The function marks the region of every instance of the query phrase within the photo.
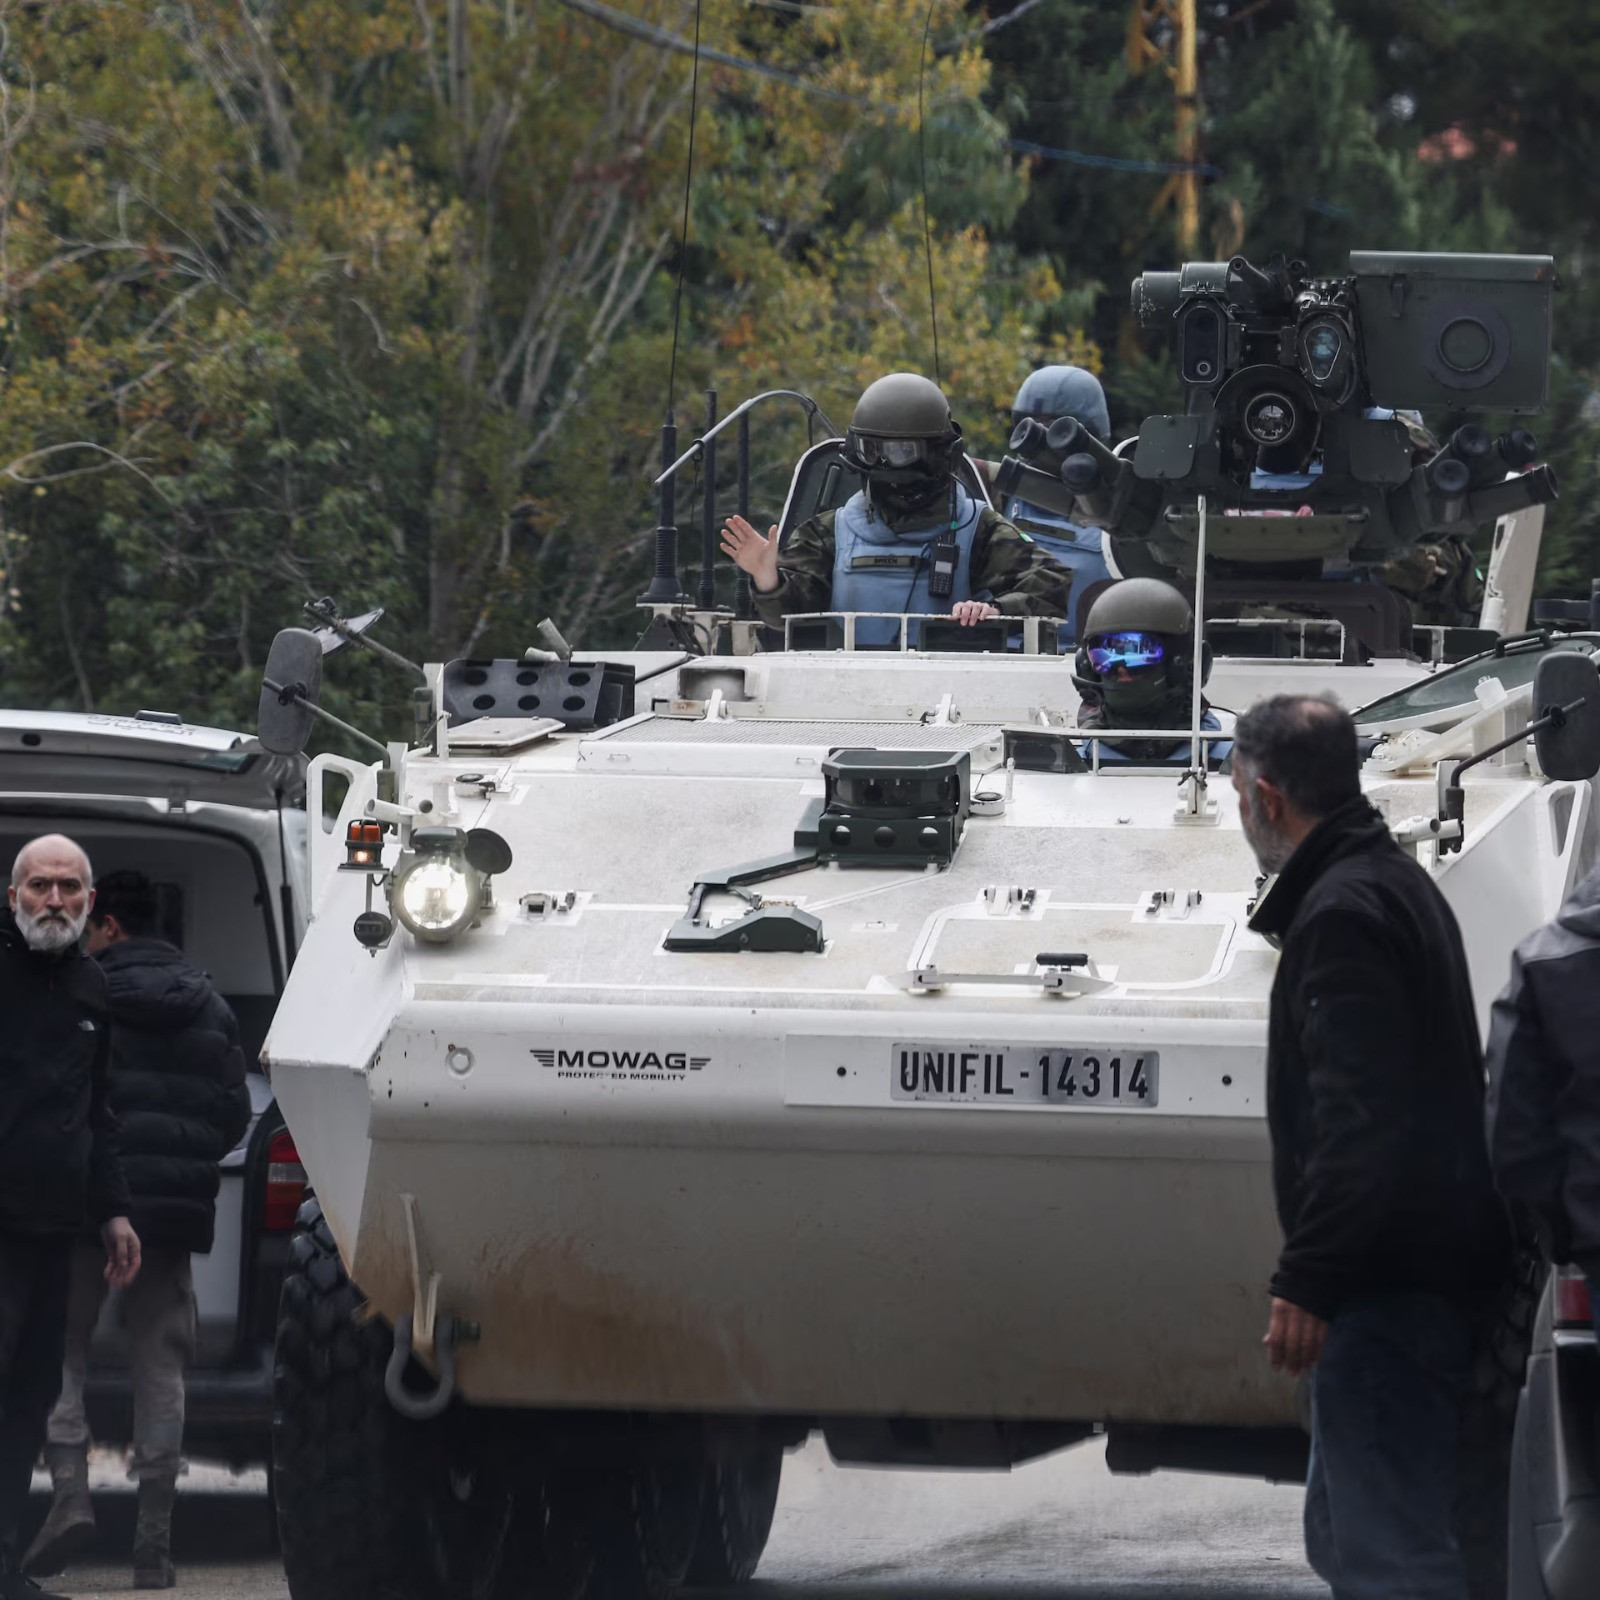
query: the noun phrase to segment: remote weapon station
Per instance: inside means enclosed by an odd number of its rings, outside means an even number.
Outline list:
[[[526,656],[415,667],[417,733],[365,763],[326,753],[309,765],[313,919],[265,1050],[314,1197],[302,1214],[279,1325],[275,1485],[293,1600],[533,1594],[640,1597],[749,1579],[767,1540],[785,1451],[819,1430],[841,1462],[999,1467],[1099,1437],[1113,1472],[1179,1467],[1291,1477],[1305,1465],[1296,1392],[1259,1357],[1266,1283],[1277,1248],[1264,1117],[1265,1014],[1276,954],[1246,923],[1262,888],[1229,785],[1203,753],[1227,739],[1194,713],[1169,731],[1174,764],[1100,758],[1122,729],[1077,730],[1072,658],[1056,653],[1049,618],[895,626],[890,648],[860,648],[854,616],[789,617],[781,633],[715,601],[713,506],[698,600],[681,593],[672,497],[675,467],[695,459],[710,490],[716,441],[733,422],[748,460],[748,404],[679,453],[669,431],[649,631],[637,650],[573,652],[550,626]],[[1334,692],[1372,737],[1365,791],[1455,906],[1485,1014],[1519,937],[1551,914],[1595,853],[1600,688],[1586,619],[1522,633],[1538,521],[1556,486],[1522,429],[1490,434],[1470,414],[1533,412],[1543,403],[1553,276],[1549,259],[1371,254],[1329,279],[1292,264],[1196,264],[1134,285],[1141,320],[1174,335],[1188,404],[1109,450],[1074,425],[1019,427],[999,487],[1108,529],[1115,566],[1184,587],[1219,711],[1286,688]],[[1408,546],[1499,519],[1485,628],[1417,627],[1372,569]],[[269,750],[303,749],[316,723],[324,652],[368,635],[329,607],[273,644],[259,726]],[[781,529],[845,500],[859,482],[829,437],[795,467]],[[1423,408],[1447,442],[1432,448],[1406,408]],[[1498,1452],[1486,1441],[1480,1478],[1492,1493]]]

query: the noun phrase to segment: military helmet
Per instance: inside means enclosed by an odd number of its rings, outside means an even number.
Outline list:
[[[1188,638],[1193,628],[1193,610],[1187,598],[1171,584],[1152,578],[1126,578],[1111,584],[1098,595],[1091,606],[1083,628],[1085,637],[1124,631],[1146,631]]]
[[[919,374],[900,372],[886,375],[871,383],[859,398],[852,417],[850,433],[876,438],[948,439],[953,426],[948,400],[936,384]]]
[[[1031,416],[1047,423],[1071,415],[1102,441],[1110,437],[1110,421],[1104,390],[1098,378],[1086,369],[1069,365],[1049,365],[1031,372],[1018,389],[1012,408],[1012,427]]]
[[[1086,617],[1074,664],[1074,679],[1083,695],[1105,701],[1112,710],[1138,714],[1174,693],[1188,693],[1193,681],[1193,610],[1187,598],[1172,585],[1154,578],[1128,578],[1112,583],[1096,597]],[[1210,674],[1210,647],[1202,645],[1201,684]]]
[[[869,385],[857,403],[841,452],[843,460],[867,478],[872,499],[894,520],[923,512],[948,492],[954,466],[962,445],[961,431],[951,416],[948,400],[936,384],[918,374],[903,372],[888,374]]]

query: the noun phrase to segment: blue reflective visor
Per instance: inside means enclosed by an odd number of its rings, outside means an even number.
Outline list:
[[[1133,674],[1160,667],[1165,657],[1165,645],[1162,636],[1154,633],[1129,631],[1095,635],[1087,642],[1086,649],[1090,664],[1095,672],[1103,676],[1123,667]]]

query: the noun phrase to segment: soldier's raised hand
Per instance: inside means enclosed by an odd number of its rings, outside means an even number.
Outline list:
[[[775,524],[765,538],[743,517],[736,514],[729,517],[722,530],[721,545],[723,552],[751,577],[754,586],[759,592],[770,593],[777,589],[780,583],[778,560],[779,548],[778,529]]]

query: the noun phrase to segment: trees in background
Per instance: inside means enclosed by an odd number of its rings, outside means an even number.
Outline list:
[[[511,513],[525,475],[551,446],[651,283],[670,243],[668,177],[681,155],[683,74],[649,45],[581,26],[559,6],[194,0],[195,4],[10,6],[5,16],[5,164],[0,176],[4,365],[0,429],[18,460],[5,498],[8,679],[27,694],[88,704],[141,700],[241,714],[272,631],[324,590],[390,606],[416,648],[470,650],[511,567]]]
[[[386,605],[407,649],[435,656],[520,647],[531,621],[548,610],[578,639],[626,636],[653,515],[646,482],[667,384],[689,112],[693,7],[680,0],[634,0],[626,10],[534,0],[249,0],[12,4],[0,9],[0,439],[0,551],[9,597],[0,632],[9,698],[89,706],[156,704],[232,720],[248,718],[267,641],[312,596]],[[707,380],[814,387],[836,409],[881,365],[932,362],[914,136],[923,0],[856,0],[800,11],[705,0],[697,154],[677,378],[680,412]],[[982,101],[988,65],[955,0],[939,0],[926,88],[933,247],[946,375],[964,402],[993,408],[1028,367],[1040,309],[1058,293],[1047,269],[1024,269],[973,217],[1004,226],[1025,188]]]
[[[390,610],[389,636],[419,656],[517,650],[547,611],[584,644],[629,641],[648,562],[658,428],[671,385],[680,422],[692,431],[713,382],[727,402],[761,386],[805,388],[842,422],[861,386],[886,368],[935,366],[927,252],[931,240],[939,370],[971,439],[993,449],[1015,384],[1035,361],[1059,355],[1103,366],[1121,428],[1172,397],[1170,365],[1127,321],[1126,282],[1141,268],[1174,264],[1171,211],[1156,204],[1173,158],[1171,86],[1127,62],[1127,8],[1084,0],[828,0],[702,0],[699,85],[691,74],[693,0],[0,0],[0,664],[9,701],[128,709],[147,704],[248,723],[267,641],[318,594]],[[1564,270],[1555,403],[1545,428],[1570,491],[1552,519],[1550,579],[1576,585],[1595,567],[1593,370],[1600,361],[1600,320],[1589,281],[1593,131],[1584,78],[1589,40],[1575,3],[1507,17],[1481,0],[1219,0],[1202,8],[1203,254],[1291,252],[1334,266],[1350,246],[1555,250]],[[781,417],[758,425],[757,511],[776,509],[802,427]],[[400,690],[357,662],[334,676],[347,708],[378,717]],[[691,92],[699,104],[687,247],[680,250]],[[679,514],[692,524],[697,487],[687,480]]]
[[[1561,477],[1564,497],[1549,513],[1541,577],[1546,589],[1582,593],[1600,567],[1595,372],[1600,366],[1600,292],[1593,275],[1600,126],[1591,94],[1596,46],[1585,8],[1572,0],[1527,11],[1482,0],[1216,0],[1198,7],[1203,178],[1199,257],[1299,255],[1321,271],[1339,271],[1350,248],[1551,253],[1561,270],[1550,409],[1533,423]],[[993,101],[1019,136],[1075,157],[1039,160],[1011,237],[1018,250],[1046,255],[1108,355],[1107,379],[1118,430],[1131,431],[1149,410],[1174,403],[1177,390],[1165,354],[1128,322],[1126,288],[1139,270],[1177,265],[1171,209],[1153,208],[1174,152],[1172,86],[1158,67],[1135,74],[1126,51],[1131,5],[1049,0],[991,35]]]

